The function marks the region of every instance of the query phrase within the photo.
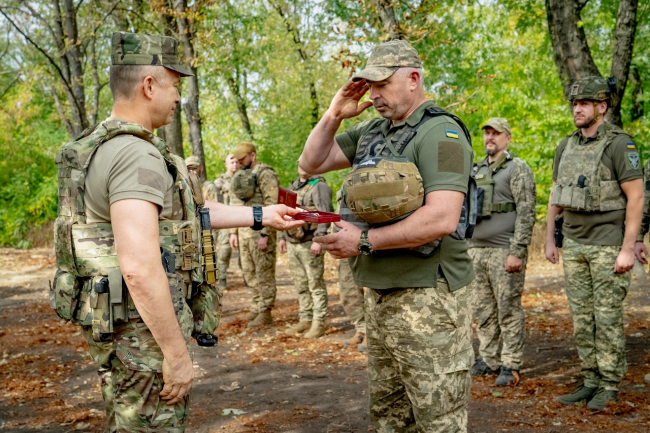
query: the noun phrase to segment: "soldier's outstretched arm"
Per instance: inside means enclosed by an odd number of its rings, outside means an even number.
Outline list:
[[[373,104],[369,101],[358,103],[370,87],[364,79],[359,81],[349,81],[337,92],[328,109],[311,133],[307,140],[302,154],[299,160],[300,168],[311,174],[319,174],[350,167],[350,162],[341,150],[335,139],[335,135],[342,121],[347,118],[356,117]]]
[[[634,249],[642,218],[644,198],[643,183],[643,179],[635,179],[623,183],[620,185],[627,199],[624,237],[622,247],[615,264],[615,273],[624,273],[632,269],[635,257],[634,253]]]
[[[175,315],[167,278],[162,265],[160,254],[158,223],[158,205],[147,201],[135,199],[125,199],[114,202],[110,208],[111,220],[115,241],[115,248],[122,273],[130,294],[139,313],[161,349],[164,357],[163,366],[164,387],[160,394],[169,406],[175,403],[188,393],[192,386],[194,375],[193,365]]]
[[[439,190],[425,194],[425,204],[408,217],[392,225],[371,229],[368,233],[368,239],[372,245],[374,250],[379,250],[416,247],[452,233],[456,230],[465,196],[461,191]],[[330,252],[334,258],[340,259],[359,255],[358,247],[360,239],[361,230],[350,223],[344,222],[335,223],[341,230],[337,233],[315,238],[314,241],[322,244],[322,248]]]
[[[251,227],[254,223],[252,207],[244,206],[231,206],[211,201],[207,201],[204,206],[210,210],[211,228],[218,229],[244,227]],[[262,208],[263,213],[262,224],[266,227],[270,227],[282,231],[292,229],[304,224],[304,221],[294,220],[289,217],[298,214],[300,210],[290,208],[285,205],[271,205]]]

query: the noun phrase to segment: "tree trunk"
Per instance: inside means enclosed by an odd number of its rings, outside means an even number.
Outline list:
[[[198,157],[201,165],[205,168],[205,162],[202,138],[202,121],[199,110],[199,95],[198,74],[197,70],[193,65],[195,57],[192,41],[192,35],[189,22],[187,18],[187,0],[174,0],[174,9],[177,14],[176,18],[183,50],[183,54],[188,67],[190,67],[194,75],[186,78],[187,88],[188,88],[187,101],[183,106],[190,131],[190,139],[193,155]],[[208,177],[207,170],[204,170],[202,182]]]
[[[236,69],[231,77],[229,74],[226,78],[231,92],[234,96],[243,130],[250,140],[253,141],[253,132],[250,123],[247,111],[247,106],[245,98],[242,94],[239,78],[240,75]]]
[[[633,85],[632,94],[632,99],[631,120],[634,121],[638,119],[644,115],[644,107],[642,99],[643,95],[643,85],[639,71],[636,66],[632,66],[629,79]]]
[[[622,127],[621,110],[621,101],[624,95],[630,70],[636,27],[636,17],[638,6],[638,0],[620,0],[615,32],[614,45],[611,69],[611,76],[615,77],[617,82],[616,91],[612,92],[611,107],[607,114],[607,121]]]
[[[566,95],[573,80],[589,76],[602,76],[594,62],[587,42],[580,13],[589,0],[546,0],[546,6],[549,31],[554,53],[554,60]],[[620,112],[621,108],[621,100],[624,94],[628,77],[633,48],[638,0],[620,0],[615,33],[614,49],[612,55],[611,75],[617,78],[617,89],[612,94],[606,120],[622,127]]]
[[[386,40],[391,40],[406,39],[406,35],[402,30],[394,9],[395,0],[372,0],[376,9],[377,16],[382,26],[382,31],[383,35]]]

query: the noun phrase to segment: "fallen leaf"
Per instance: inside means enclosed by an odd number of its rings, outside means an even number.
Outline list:
[[[227,408],[222,411],[222,416],[227,416],[231,414],[234,415],[241,415],[247,413],[241,409]]]
[[[491,394],[495,397],[500,397],[504,394],[500,392],[494,392]]]
[[[229,386],[223,385],[219,387],[220,389],[224,391],[229,392],[233,391],[237,389],[240,389],[240,384],[237,382],[231,382],[233,383]]]

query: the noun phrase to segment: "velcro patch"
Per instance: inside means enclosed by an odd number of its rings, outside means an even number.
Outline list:
[[[157,190],[164,194],[164,179],[160,174],[155,171],[145,168],[138,168],[138,183],[141,185],[148,186]]]
[[[361,162],[357,167],[360,168],[373,167],[377,167],[378,163],[384,158],[380,158],[376,157],[378,158],[372,158]]]
[[[628,152],[627,156],[627,160],[628,166],[629,168],[634,170],[639,169],[640,165],[640,158],[638,153],[636,152]]]
[[[438,163],[437,172],[445,172],[461,174],[465,173],[465,154],[463,149],[463,145],[457,142],[442,141],[438,143]]]

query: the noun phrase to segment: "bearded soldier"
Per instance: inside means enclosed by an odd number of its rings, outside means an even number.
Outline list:
[[[274,305],[276,294],[276,284],[275,275],[277,232],[269,228],[265,228],[260,231],[254,231],[248,228],[244,228],[230,234],[230,243],[232,248],[239,251],[244,278],[252,293],[252,301],[250,309],[248,328],[253,328],[273,324],[271,310]],[[231,183],[230,196],[232,205],[253,206],[270,205],[278,202],[279,182],[276,172],[268,165],[257,161],[256,147],[251,142],[241,142],[234,151],[234,158],[238,161],[240,168],[233,176]]]
[[[107,416],[106,432],[184,431],[187,422],[189,393],[195,375],[189,347],[191,335],[203,346],[215,346],[216,339],[213,334],[219,319],[220,297],[215,288],[216,272],[209,228],[248,226],[259,229],[266,225],[281,229],[295,228],[299,223],[286,221],[284,216],[297,213],[281,205],[263,209],[231,208],[212,202],[204,202],[198,180],[152,131],[170,122],[180,99],[178,88],[181,77],[193,74],[178,61],[177,40],[163,36],[115,32],[112,38],[112,65],[110,69],[110,86],[114,101],[110,118],[86,131],[75,141],[64,145],[56,157],[59,180],[58,218],[55,223],[55,246],[57,269],[50,295],[52,305],[60,317],[81,326],[92,357],[98,365]]]
[[[469,132],[460,119],[442,110],[426,99],[421,58],[406,40],[393,40],[373,48],[365,69],[339,90],[323,117],[311,133],[300,158],[300,167],[311,174],[353,167],[343,183],[340,232],[315,239],[337,259],[349,258],[356,283],[367,288],[365,295],[371,421],[377,432],[416,431],[467,432],[467,405],[471,383],[470,368],[473,357],[471,338],[470,284],[474,276],[465,237],[471,230],[471,212],[466,199],[473,159]],[[339,136],[335,135],[343,119],[356,117],[373,104],[381,117],[357,124]],[[368,91],[370,101],[359,103]]]
[[[475,166],[475,175],[479,191],[479,219],[470,242],[471,247],[469,253],[472,258],[475,275],[474,286],[474,316],[477,320],[477,333],[479,341],[479,355],[472,369],[473,376],[498,373],[496,385],[518,384],[519,372],[523,357],[525,337],[525,315],[521,302],[524,284],[527,256],[527,247],[531,241],[535,217],[536,192],[533,172],[524,160],[511,156],[507,148],[511,140],[511,127],[505,118],[493,118],[484,124],[484,143],[487,157]]]
[[[217,237],[218,241],[217,264],[219,275],[219,282],[218,287],[224,291],[227,286],[227,271],[230,261],[232,250],[229,241],[230,230],[220,230]],[[217,198],[220,203],[230,204],[230,184],[232,177],[239,167],[238,163],[233,154],[228,154],[225,159],[226,172],[219,176],[214,183],[217,189]]]
[[[326,235],[329,229],[330,223],[317,224],[309,223],[294,230],[281,233],[278,245],[281,253],[288,253],[290,270],[298,296],[299,306],[299,322],[288,329],[285,333],[302,336],[307,339],[320,338],[326,332],[324,323],[328,304],[327,290],[324,279],[324,254],[319,243],[313,241],[314,237]],[[299,177],[290,185],[288,189],[297,193],[297,205],[302,208],[324,212],[332,212],[332,191],[322,176],[311,176],[299,168]]]
[[[554,241],[554,221],[559,217],[557,225],[564,237],[562,245],[567,297],[569,302],[578,354],[581,361],[581,372],[584,381],[570,394],[559,397],[560,403],[572,405],[586,400],[589,409],[601,410],[610,402],[617,401],[620,382],[627,369],[623,317],[623,302],[630,284],[630,270],[634,264],[634,248],[641,221],[643,202],[643,184],[638,151],[631,137],[617,126],[604,122],[610,99],[610,83],[599,77],[585,77],[571,84],[567,98],[572,104],[574,123],[578,129],[567,136],[557,147],[553,167],[553,187],[549,201],[546,243],[546,258],[553,263],[559,263],[558,246]]]

